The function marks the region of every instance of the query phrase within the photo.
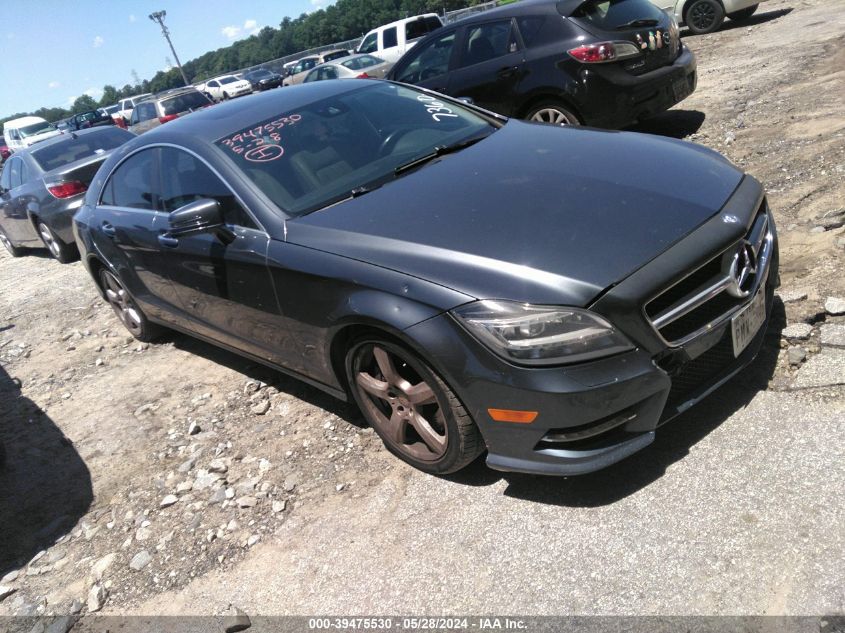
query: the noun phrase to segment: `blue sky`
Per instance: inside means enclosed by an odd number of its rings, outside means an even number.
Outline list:
[[[173,57],[157,24],[149,20],[148,14],[163,9],[167,11],[165,20],[178,55],[183,62],[247,36],[265,26],[276,27],[286,15],[293,17],[326,6],[331,0],[114,0],[2,0],[2,20],[0,24],[0,75],[3,87],[0,91],[0,118],[17,112],[30,111],[42,106],[69,106],[76,97],[87,93],[98,99],[105,83],[120,87],[132,81],[133,68],[142,80],[167,67],[167,58]]]

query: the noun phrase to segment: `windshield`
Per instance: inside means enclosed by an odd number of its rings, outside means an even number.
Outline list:
[[[164,116],[172,115],[193,110],[207,106],[211,103],[208,98],[198,91],[193,91],[178,95],[162,101],[161,104]]]
[[[119,110],[119,105],[115,104],[117,105],[112,105],[101,109],[105,111],[105,113],[106,113],[110,115],[115,113]]]
[[[37,123],[19,128],[19,132],[22,137],[26,137],[48,132],[57,131],[57,128],[45,121]]]
[[[31,155],[44,171],[49,171],[70,163],[98,154],[102,154],[119,146],[135,137],[132,133],[115,127],[110,127],[75,136],[68,136],[66,140],[57,142],[44,146],[36,145],[37,149],[32,150]]]
[[[237,78],[230,76],[231,77],[226,77],[219,80],[220,85],[221,84],[227,84],[232,83],[238,81]]]
[[[315,102],[296,110],[285,112],[220,139],[214,144],[269,198],[282,210],[292,216],[303,215],[399,177],[408,163],[432,154],[437,149],[484,137],[495,131],[499,124],[451,102],[444,102],[431,95],[407,87],[378,82],[363,82],[363,86]]]

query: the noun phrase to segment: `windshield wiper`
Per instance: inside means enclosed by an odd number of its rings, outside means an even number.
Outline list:
[[[397,176],[437,158],[466,148],[484,139],[487,135],[474,137],[446,146],[437,146],[429,153],[414,159],[395,168],[393,173]]]
[[[615,30],[622,30],[631,28],[655,26],[659,24],[659,20],[655,19],[636,19],[624,24],[617,26]]]

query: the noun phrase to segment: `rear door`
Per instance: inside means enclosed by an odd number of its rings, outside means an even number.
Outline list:
[[[167,227],[167,216],[159,210],[157,148],[147,148],[132,154],[113,171],[92,214],[91,231],[95,247],[118,274],[129,292],[147,313],[172,322],[172,310],[180,307],[166,270],[167,262],[160,257],[159,232]]]
[[[478,24],[469,25],[461,29],[457,67],[450,75],[446,93],[456,97],[468,97],[480,106],[505,115],[512,115],[518,87],[524,71],[524,54],[517,30],[512,19],[507,18]]]
[[[31,196],[31,184],[26,183],[26,166],[21,156],[13,156],[6,161],[0,181],[4,190],[0,196],[0,205],[3,229],[9,238],[16,243],[33,242],[37,241],[37,236],[27,213],[27,201]]]
[[[147,101],[138,104],[133,111],[130,123],[129,131],[138,134],[142,133],[160,125],[156,108],[155,102],[151,101]]]

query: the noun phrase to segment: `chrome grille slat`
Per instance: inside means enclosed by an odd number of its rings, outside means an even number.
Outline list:
[[[744,307],[757,292],[767,277],[773,249],[773,235],[770,229],[768,205],[764,201],[753,224],[742,240],[709,260],[704,264],[647,302],[644,308],[645,316],[664,341],[671,346],[680,346],[725,323]],[[736,262],[736,254],[743,248],[753,251],[755,263],[747,278],[753,280],[750,286],[744,285],[740,288],[730,269],[730,264]],[[698,285],[679,298],[673,297],[670,305],[665,305],[670,294],[678,295],[684,289],[682,284],[690,285],[691,281]],[[708,308],[709,303],[717,298],[724,311],[712,317],[716,304]],[[703,280],[701,273],[716,267],[711,278]],[[649,304],[661,304],[656,315],[649,311]],[[691,319],[694,325],[688,325]]]

